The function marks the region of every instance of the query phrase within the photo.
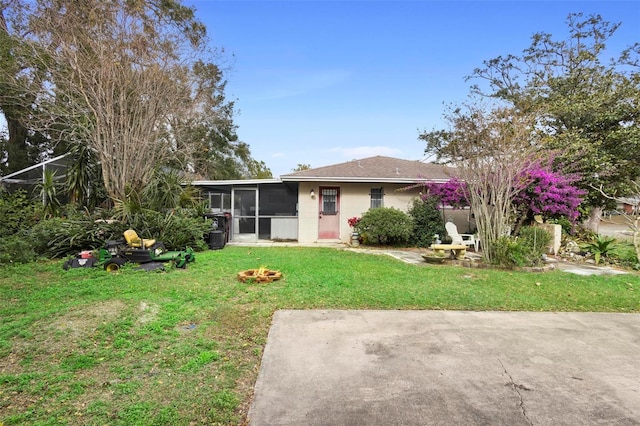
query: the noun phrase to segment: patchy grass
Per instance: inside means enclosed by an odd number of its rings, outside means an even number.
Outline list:
[[[60,261],[0,268],[0,424],[91,424],[138,425],[244,424],[273,312],[278,309],[422,309],[640,312],[640,281],[637,275],[584,277],[558,272],[536,274],[455,267],[408,265],[388,257],[332,249],[227,247],[223,250],[198,253],[196,262],[184,269],[160,273],[137,272],[126,268],[115,276],[98,269],[62,270]],[[241,283],[235,278],[238,271],[261,267],[283,271],[283,279],[270,284]]]

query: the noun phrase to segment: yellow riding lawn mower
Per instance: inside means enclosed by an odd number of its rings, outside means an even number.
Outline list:
[[[139,268],[147,271],[156,270],[163,270],[165,263],[171,263],[177,268],[186,268],[187,263],[195,262],[195,253],[189,246],[185,250],[173,251],[167,251],[163,243],[152,239],[141,239],[133,229],[125,231],[123,240],[107,241],[104,247],[93,251],[82,251],[75,258],[67,260],[63,265],[64,269],[81,267],[102,266],[107,272],[115,272],[127,263],[140,264]]]

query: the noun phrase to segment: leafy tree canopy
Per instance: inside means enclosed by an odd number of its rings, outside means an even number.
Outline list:
[[[567,21],[569,33],[566,39],[556,39],[550,34],[542,32],[534,35],[530,46],[519,55],[501,56],[488,60],[469,77],[478,83],[471,88],[476,95],[488,96],[511,105],[522,112],[535,114],[542,148],[557,152],[555,159],[565,172],[579,174],[578,185],[589,191],[587,202],[593,206],[603,206],[608,202],[593,186],[602,187],[609,192],[623,193],[628,190],[627,183],[640,176],[640,42],[615,55],[608,51],[606,44],[621,24],[608,22],[599,15],[584,16],[578,13],[569,15]]]
[[[297,172],[311,169],[311,165],[309,164],[298,163],[298,164],[293,170],[292,168],[292,172]]]
[[[0,107],[10,125],[8,139],[3,142],[5,164],[14,165],[12,151],[29,141],[29,135],[43,135],[48,145],[36,145],[36,152],[43,155],[73,152],[100,165],[101,171],[73,169],[79,175],[69,180],[73,199],[87,199],[91,189],[81,187],[85,176],[102,177],[108,197],[117,202],[140,196],[158,166],[164,165],[207,178],[248,177],[269,172],[265,165],[252,159],[247,143],[239,142],[233,122],[234,104],[226,99],[224,92],[226,84],[217,54],[209,48],[204,25],[196,19],[194,9],[176,0],[0,0],[0,63]]]

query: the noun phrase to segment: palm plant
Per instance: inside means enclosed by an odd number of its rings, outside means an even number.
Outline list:
[[[66,174],[66,184],[70,202],[93,209],[96,206],[100,198],[105,198],[105,193],[100,166],[93,152],[86,144],[78,143],[70,144],[69,151],[71,164]]]
[[[197,205],[198,201],[198,194],[194,187],[187,185],[184,179],[178,171],[174,170],[165,171],[159,168],[154,171],[153,177],[150,182],[145,186],[142,198],[151,209],[159,211],[164,211],[181,207],[191,207]]]
[[[594,258],[596,265],[600,263],[601,257],[606,257],[609,252],[614,248],[613,244],[615,241],[615,237],[609,237],[598,235],[596,235],[589,243],[581,245],[583,249],[594,255]]]
[[[53,217],[58,215],[60,210],[61,204],[60,200],[58,198],[58,190],[60,186],[56,180],[56,171],[44,170],[42,182],[37,185],[36,190],[38,190],[43,201],[43,211],[46,216]]]
[[[144,213],[144,208],[139,194],[134,190],[127,186],[126,191],[126,198],[114,200],[114,206],[112,212],[113,218],[128,224],[133,224],[137,216]]]

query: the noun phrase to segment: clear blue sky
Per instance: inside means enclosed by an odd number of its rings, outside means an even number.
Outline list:
[[[198,16],[207,26],[214,47],[224,48],[229,64],[227,96],[236,100],[238,133],[240,139],[249,144],[254,158],[264,161],[275,177],[288,173],[300,163],[317,167],[375,155],[384,155],[413,160],[424,159],[424,145],[417,138],[421,130],[442,127],[443,104],[464,101],[470,84],[463,79],[484,61],[499,55],[518,54],[530,44],[530,37],[536,32],[549,32],[556,38],[567,38],[566,18],[570,12],[596,13],[613,22],[623,22],[609,46],[617,53],[640,39],[640,1],[372,1],[299,1],[186,0],[185,4],[196,6]]]
[[[197,15],[207,25],[213,48],[225,49],[224,66],[229,66],[227,96],[235,101],[237,112],[235,119],[240,139],[250,145],[253,157],[266,163],[276,177],[291,172],[299,163],[317,167],[375,155],[384,155],[413,160],[424,159],[424,144],[417,139],[420,131],[443,127],[444,104],[460,102],[467,97],[469,84],[463,79],[485,60],[510,53],[518,54],[530,44],[533,33],[544,31],[564,39],[567,35],[566,18],[569,13],[600,14],[604,19],[623,24],[608,45],[612,52],[617,53],[640,39],[640,1],[495,1],[363,0],[344,1],[272,0],[253,1],[235,0],[182,0],[197,9]],[[7,127],[0,113],[0,132]]]

